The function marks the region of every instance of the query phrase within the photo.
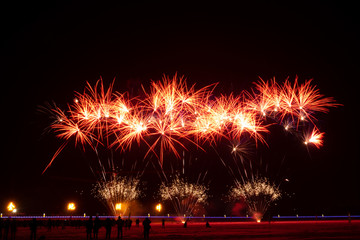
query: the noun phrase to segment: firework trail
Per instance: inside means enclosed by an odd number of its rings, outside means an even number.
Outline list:
[[[143,88],[145,95],[144,100],[138,97],[130,99],[126,93],[113,92],[113,83],[106,89],[101,79],[93,87],[88,83],[83,93],[76,92],[74,102],[68,105],[66,112],[57,107],[48,110],[54,115],[56,120],[50,126],[56,136],[64,142],[56,152],[44,171],[45,172],[69,141],[74,141],[75,145],[88,145],[94,149],[100,145],[125,151],[130,150],[134,143],[145,144],[148,148],[145,158],[150,153],[154,154],[162,166],[164,159],[164,152],[169,152],[180,158],[179,150],[186,149],[186,145],[194,145],[200,148],[205,143],[214,145],[224,138],[231,141],[246,138],[265,143],[263,134],[269,132],[268,126],[275,123],[286,124],[285,129],[299,131],[301,123],[307,122],[313,126],[313,133],[305,133],[304,143],[321,147],[323,135],[315,124],[316,120],[315,114],[319,112],[327,113],[330,107],[334,107],[339,105],[331,98],[321,95],[315,85],[311,85],[311,80],[299,85],[297,77],[293,84],[287,79],[283,84],[279,84],[275,80],[267,81],[260,80],[251,91],[243,91],[238,97],[233,94],[228,95],[214,96],[213,91],[217,84],[212,84],[195,91],[195,84],[189,87],[184,78],[176,75],[172,78],[164,76],[162,81],[152,81],[149,92]]]

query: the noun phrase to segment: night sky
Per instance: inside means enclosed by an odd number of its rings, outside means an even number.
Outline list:
[[[34,3],[3,5],[1,13],[1,116],[2,135],[0,170],[0,210],[5,213],[6,203],[11,200],[17,203],[21,212],[28,214],[63,213],[66,202],[70,199],[79,202],[79,212],[104,212],[102,205],[91,197],[89,191],[95,180],[88,163],[93,156],[70,144],[56,160],[49,170],[42,176],[41,173],[61,143],[51,134],[44,132],[49,122],[46,116],[37,111],[39,107],[53,101],[65,109],[66,104],[73,101],[74,91],[82,91],[87,81],[94,85],[101,75],[106,85],[115,80],[114,89],[120,92],[128,91],[133,95],[141,94],[141,84],[147,87],[150,81],[160,79],[163,74],[172,75],[176,73],[185,76],[189,84],[195,84],[199,88],[218,81],[217,94],[239,93],[244,89],[249,90],[259,78],[268,79],[275,77],[279,81],[298,76],[300,82],[312,78],[322,94],[333,97],[344,106],[331,109],[329,114],[318,114],[318,124],[321,131],[326,132],[324,145],[321,149],[309,148],[273,127],[274,134],[266,138],[270,147],[261,146],[255,155],[271,164],[270,169],[276,172],[279,160],[285,158],[285,163],[281,167],[281,176],[291,181],[282,185],[282,189],[293,198],[284,197],[272,211],[283,214],[346,214],[350,212],[360,214],[359,131],[357,124],[358,105],[359,29],[359,20],[356,6],[347,3],[331,4],[327,2],[286,4],[255,3],[251,5],[236,5],[228,3],[214,4],[207,3],[197,5],[180,2],[169,4],[136,4],[102,5],[87,3],[75,5],[51,2],[44,5]],[[202,167],[209,170],[211,197],[208,213],[221,216],[227,209],[221,205],[222,197],[232,180],[210,148],[208,153],[197,153],[200,160],[208,162]],[[143,180],[147,183],[147,196],[141,200],[145,206],[156,201],[150,192],[159,181],[150,167]]]

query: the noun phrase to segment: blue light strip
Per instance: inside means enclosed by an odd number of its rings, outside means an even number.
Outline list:
[[[184,217],[180,216],[150,216],[144,215],[146,216],[129,216],[132,218],[137,218],[142,219],[147,217],[155,219],[173,219],[177,218],[198,219],[223,219],[223,220],[227,219],[231,220],[232,219],[252,219],[252,217],[240,216],[204,216],[206,217],[200,216],[188,216]],[[348,219],[349,217],[348,215],[330,216],[325,216],[319,215],[321,216],[273,216],[271,220],[284,219],[294,219],[292,220],[301,219],[315,219],[319,220],[324,219]],[[75,219],[87,219],[90,217],[88,216],[33,216],[8,216],[2,215],[0,218],[4,218],[4,219],[8,218],[23,219],[30,219],[34,218],[39,219],[68,219],[66,220]],[[110,218],[116,218],[119,216],[97,216],[101,219]],[[351,219],[360,218],[360,215],[350,215]],[[122,218],[128,218],[128,216],[122,216]],[[96,216],[91,216],[95,218]]]
[[[279,216],[274,216],[271,218],[276,219],[321,219],[328,218],[326,219],[343,218],[349,218],[349,216],[348,215],[330,216],[325,216],[319,215],[321,216]],[[360,218],[360,215],[350,215],[351,218]]]

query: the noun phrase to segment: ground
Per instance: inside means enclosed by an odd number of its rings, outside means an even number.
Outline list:
[[[270,224],[267,222],[258,223],[252,222],[210,222],[211,228],[206,228],[204,222],[189,222],[186,230],[181,223],[171,223],[167,222],[165,228],[161,228],[161,223],[155,222],[151,223],[150,239],[246,239],[342,239],[360,239],[360,220],[354,220],[349,223],[348,221],[297,221],[273,222]],[[65,229],[58,228],[52,229],[50,232],[44,227],[38,229],[37,234],[37,239],[43,235],[47,239],[63,240],[68,239],[86,239],[85,228],[66,227]],[[124,230],[124,239],[143,239],[143,230],[140,224],[140,227],[132,226],[130,230]],[[26,227],[18,227],[15,239],[30,239],[30,230]],[[105,239],[105,229],[101,228],[99,232],[99,239]],[[114,226],[111,235],[111,239],[116,239],[117,230]]]

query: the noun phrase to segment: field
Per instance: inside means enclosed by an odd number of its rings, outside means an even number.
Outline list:
[[[189,222],[187,228],[183,228],[181,223],[168,222],[163,229],[160,222],[154,222],[151,224],[150,239],[244,239],[341,239],[360,239],[360,220],[354,220],[349,223],[348,221],[337,221],[296,221],[274,222],[270,224],[267,222],[258,223],[252,222],[210,222],[211,228],[206,228],[204,222]],[[64,229],[60,228],[54,228],[50,231],[45,227],[38,228],[37,233],[37,239],[43,236],[47,239],[65,240],[66,239],[86,239],[85,227],[70,227],[68,226]],[[143,231],[141,223],[137,228],[134,223],[130,230],[124,228],[124,239],[143,239]],[[17,227],[16,239],[30,239],[30,231],[28,227]],[[105,239],[105,230],[103,226],[99,232],[99,239]],[[111,239],[116,239],[117,229],[113,227],[111,235]],[[8,238],[10,240],[10,232]]]

